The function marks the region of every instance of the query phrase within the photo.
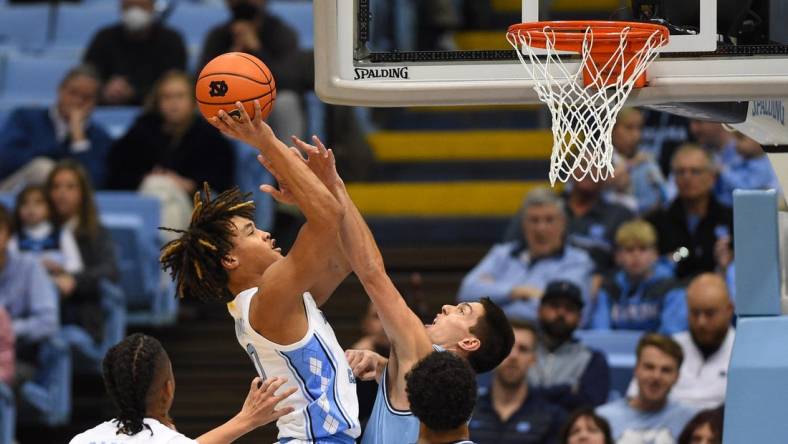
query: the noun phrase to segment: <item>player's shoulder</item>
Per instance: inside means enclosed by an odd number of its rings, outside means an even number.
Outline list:
[[[106,421],[73,437],[69,442],[69,444],[85,444],[92,443],[115,434],[117,430],[116,424],[112,421]]]

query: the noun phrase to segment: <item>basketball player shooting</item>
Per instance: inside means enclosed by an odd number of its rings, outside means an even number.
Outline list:
[[[223,133],[257,148],[262,158],[275,169],[280,180],[287,185],[288,194],[303,213],[306,219],[289,254],[283,256],[269,233],[256,228],[253,219],[254,206],[237,188],[221,193],[212,201],[206,183],[204,192],[195,194],[195,206],[190,225],[181,237],[163,246],[161,257],[163,268],[170,271],[182,296],[226,303],[235,323],[236,336],[262,378],[280,377],[288,380],[283,389],[298,388],[297,392],[280,404],[282,408],[292,407],[294,411],[278,419],[279,441],[293,443],[353,443],[360,432],[357,411],[355,380],[332,329],[318,308],[349,273],[350,269],[339,243],[339,229],[343,223],[344,208],[312,171],[325,171],[326,164],[316,159],[308,164],[297,154],[286,147],[262,119],[259,101],[254,101],[255,118],[251,119],[240,102],[236,104],[241,117],[236,120],[223,111],[209,121]]]
[[[416,442],[419,435],[419,420],[409,410],[405,376],[415,364],[435,350],[451,352],[467,360],[477,373],[491,371],[509,354],[514,340],[512,330],[502,310],[486,297],[478,302],[444,306],[431,325],[425,327],[415,313],[409,308],[385,271],[383,260],[370,230],[350,198],[344,185],[333,166],[333,154],[314,136],[314,146],[294,138],[297,147],[308,154],[308,163],[328,159],[332,168],[319,174],[324,183],[345,209],[344,222],[340,228],[342,244],[350,264],[376,307],[385,331],[392,345],[388,362],[383,371],[374,407],[363,437],[363,443],[384,443],[399,444]],[[262,162],[279,181],[281,189],[265,188],[276,200],[291,204],[293,191],[286,188],[291,184],[271,161],[263,158]],[[380,361],[361,355],[351,353],[351,361],[358,373],[374,373]]]

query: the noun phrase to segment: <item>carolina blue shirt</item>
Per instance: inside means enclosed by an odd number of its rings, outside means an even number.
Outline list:
[[[676,442],[680,433],[696,412],[694,409],[675,402],[669,401],[664,408],[656,412],[642,412],[631,407],[626,398],[622,398],[597,408],[596,413],[607,419],[610,424],[614,441],[621,443],[669,443]]]
[[[504,310],[508,318],[523,320],[536,320],[539,299],[525,300],[512,300],[509,295],[514,287],[526,285],[543,290],[550,281],[561,279],[571,281],[578,285],[583,292],[583,296],[588,307],[590,278],[594,268],[594,264],[586,252],[577,248],[566,246],[556,254],[540,258],[532,258],[527,250],[522,250],[519,241],[495,244],[488,254],[463,280],[458,295],[459,301],[473,301],[483,297],[489,297]]]
[[[715,194],[719,202],[732,207],[733,203],[733,198],[732,194],[734,189],[776,189],[779,193],[780,188],[778,180],[774,172],[770,162],[766,155],[748,159],[736,154],[736,157],[727,164],[723,170],[715,188]]]
[[[655,331],[665,334],[672,334],[687,329],[687,310],[684,291],[673,278],[672,271],[666,266],[655,264],[648,279],[635,284],[623,270],[619,270],[610,278],[606,279],[598,293],[597,300],[591,318],[591,328],[603,330],[617,329],[622,330],[632,330]]]
[[[58,297],[56,289],[50,278],[42,266],[33,258],[27,255],[8,251],[6,266],[0,270],[0,305],[4,306],[10,315],[17,340],[32,342],[37,342],[48,337],[56,332],[59,326],[58,303]]]
[[[632,185],[632,192],[638,204],[638,213],[642,214],[661,206],[667,201],[665,180],[657,164],[653,160],[649,160],[638,163],[629,169],[630,180]]]

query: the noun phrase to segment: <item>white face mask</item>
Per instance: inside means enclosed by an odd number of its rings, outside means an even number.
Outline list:
[[[148,27],[153,21],[153,13],[144,9],[137,7],[132,7],[122,12],[122,23],[127,30],[133,32],[140,31]]]

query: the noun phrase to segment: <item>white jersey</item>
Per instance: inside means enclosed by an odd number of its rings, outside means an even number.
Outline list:
[[[197,444],[197,441],[193,440],[155,420],[151,418],[145,418],[142,422],[150,428],[145,427],[138,433],[132,436],[117,433],[119,426],[115,420],[105,422],[95,427],[77,435],[70,442],[70,444],[172,444]]]
[[[360,435],[355,379],[331,327],[309,293],[304,293],[303,300],[308,321],[308,333],[300,340],[290,345],[280,345],[268,340],[255,331],[249,323],[249,309],[252,298],[257,294],[257,287],[240,292],[227,307],[235,320],[236,335],[240,344],[249,355],[261,378],[277,377],[288,378],[281,390],[297,387],[297,392],[282,402],[278,408],[293,406],[293,412],[278,419],[279,443],[355,443],[355,438]]]

